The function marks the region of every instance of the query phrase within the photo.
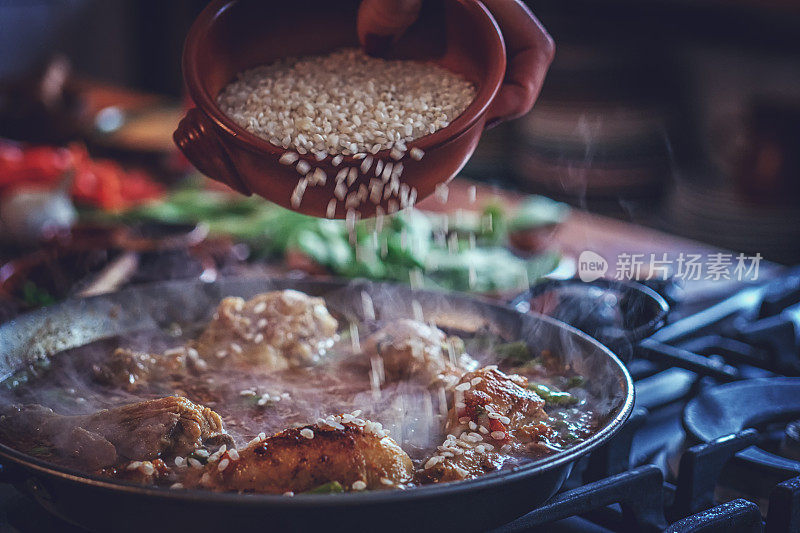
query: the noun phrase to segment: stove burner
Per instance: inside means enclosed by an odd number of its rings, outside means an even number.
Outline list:
[[[800,475],[800,460],[779,455],[781,447],[775,443],[781,438],[770,439],[776,422],[783,428],[786,422],[797,418],[800,413],[800,378],[769,378],[737,382],[709,388],[689,403],[684,412],[684,425],[688,433],[700,442],[706,442],[752,427],[758,428],[762,437],[758,445],[739,452],[736,457],[741,462],[756,466],[763,472],[768,472],[782,479]]]
[[[600,279],[590,282],[583,282],[577,279],[563,280],[549,280],[536,284],[513,301],[511,306],[522,312],[533,311],[559,319],[585,332],[600,341],[625,360],[630,356],[629,352],[632,346],[650,335],[664,325],[670,309],[669,305],[663,297],[648,286],[634,282]]]
[[[781,446],[781,453],[785,456],[800,461],[800,418],[787,424]]]

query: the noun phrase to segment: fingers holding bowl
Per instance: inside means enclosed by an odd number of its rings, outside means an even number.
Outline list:
[[[367,54],[375,56],[382,56],[386,55],[394,42],[416,21],[422,4],[422,0],[363,0],[359,7],[357,19],[357,29],[359,41]]]
[[[492,127],[502,121],[519,117],[530,111],[539,94],[547,72],[555,53],[555,43],[541,23],[521,0],[483,0],[483,3],[495,18],[502,32],[505,41],[507,57],[507,67],[504,81],[489,111],[486,127]]]

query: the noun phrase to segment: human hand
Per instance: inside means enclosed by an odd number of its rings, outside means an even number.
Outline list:
[[[554,42],[539,21],[521,0],[481,0],[492,14],[502,31],[506,47],[507,63],[504,81],[493,105],[493,110],[499,118],[490,127],[500,121],[516,118],[529,112],[538,96],[555,52]],[[363,0],[359,8],[357,23],[359,40],[367,52],[374,55],[382,55],[417,18],[423,0]]]

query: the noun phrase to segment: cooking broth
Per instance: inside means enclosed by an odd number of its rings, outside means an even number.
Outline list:
[[[261,437],[277,434],[289,428],[319,428],[326,416],[356,412],[349,419],[377,422],[410,458],[415,474],[401,485],[405,486],[453,480],[447,476],[432,477],[431,457],[443,457],[437,462],[445,464],[453,455],[444,450],[464,442],[460,436],[448,435],[457,420],[463,420],[466,444],[492,455],[492,461],[480,463],[482,472],[524,464],[568,448],[588,438],[601,423],[589,396],[584,389],[585,378],[562,366],[546,350],[538,352],[527,345],[483,330],[469,333],[452,331],[442,355],[453,361],[462,355],[472,358],[469,370],[482,369],[470,374],[464,366],[450,383],[434,383],[411,374],[401,379],[387,379],[383,361],[365,353],[369,337],[389,325],[379,319],[352,323],[339,315],[337,333],[317,362],[278,370],[257,365],[220,365],[200,371],[173,372],[147,379],[130,378],[129,383],[110,385],[102,370],[116,347],[162,355],[196,341],[205,324],[186,325],[166,331],[151,331],[97,342],[52,356],[45,367],[7,381],[2,403],[8,406],[41,405],[60,415],[87,415],[102,410],[170,396],[181,396],[218,413],[230,439],[221,457],[230,461],[229,449],[245,450]],[[6,444],[50,462],[97,474],[140,483],[183,487],[187,477],[174,465],[193,458],[205,465],[219,447],[219,442],[201,446],[185,456],[167,451],[145,460],[118,453],[114,465],[87,467],[56,443],[32,437],[36,432],[14,430],[6,414],[0,421],[0,438]],[[510,429],[504,439],[494,439],[510,414],[471,408],[460,389],[476,390],[489,374],[502,376],[520,373],[531,381],[522,387],[528,396],[532,392],[547,401],[536,438],[521,446],[512,446]],[[208,483],[207,488],[218,490],[244,490]],[[483,415],[485,426],[472,421]],[[482,439],[470,444],[470,434]],[[402,483],[383,483],[389,489]],[[462,375],[476,375],[465,382]],[[471,471],[464,479],[478,475]],[[361,488],[356,480],[353,490]]]

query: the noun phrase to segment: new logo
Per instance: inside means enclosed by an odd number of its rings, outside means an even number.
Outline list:
[[[578,274],[580,279],[584,282],[590,282],[600,278],[608,271],[608,262],[600,255],[592,251],[586,250],[581,253],[578,259]]]

